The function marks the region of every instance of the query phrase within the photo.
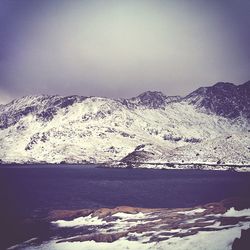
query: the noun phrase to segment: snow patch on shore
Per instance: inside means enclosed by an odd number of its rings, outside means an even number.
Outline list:
[[[22,249],[29,250],[68,250],[72,249],[77,250],[81,250],[85,249],[92,250],[114,250],[112,249],[121,250],[166,250],[164,249],[173,250],[186,250],[190,249],[195,250],[230,250],[235,239],[240,237],[242,229],[248,229],[250,225],[248,221],[235,227],[218,231],[200,232],[194,235],[181,238],[179,237],[173,237],[169,240],[165,240],[155,243],[143,243],[140,241],[130,241],[124,238],[118,240],[111,243],[99,242],[92,241],[78,242],[65,242],[57,243],[56,240],[46,243],[40,246],[35,246],[24,248]]]
[[[201,208],[197,208],[197,209],[186,211],[181,211],[176,213],[178,213],[188,215],[195,215],[195,214],[204,212],[206,209]]]
[[[101,225],[105,225],[106,222],[101,219],[97,217],[92,217],[92,215],[88,215],[90,216],[83,217],[79,217],[69,221],[64,220],[60,220],[54,221],[51,223],[59,227],[74,227],[89,226],[93,225],[94,226]]]
[[[238,210],[240,211],[234,209],[236,208],[232,207],[232,208],[230,208],[227,212],[223,214],[223,217],[241,217],[245,216],[246,218],[246,216],[250,217],[250,211],[249,207],[248,209]]]

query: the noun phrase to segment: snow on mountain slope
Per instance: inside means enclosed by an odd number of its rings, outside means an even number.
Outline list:
[[[191,103],[189,99],[182,99],[178,97],[167,97],[159,92],[147,92],[135,98],[124,100],[116,100],[98,97],[89,97],[71,96],[67,97],[55,96],[31,96],[22,98],[0,107],[0,159],[4,162],[47,162],[54,163],[67,162],[72,163],[76,162],[107,163],[117,162],[123,159],[134,159],[133,153],[137,155],[136,161],[168,162],[172,161],[183,162],[217,162],[249,164],[250,160],[249,153],[249,122],[247,118],[239,116],[234,119],[230,119],[211,112],[205,112],[203,107],[198,107],[196,103]]]
[[[249,165],[249,159],[250,161],[249,154],[249,136],[245,134],[239,133],[233,133],[230,135],[225,134],[219,137],[213,138],[215,139],[206,140],[198,144],[193,144],[175,149],[170,152],[168,157],[166,158],[174,162],[179,162],[183,157],[186,162],[211,162],[213,163],[217,161],[218,164],[231,164],[235,163]]]
[[[55,96],[42,95],[38,96],[27,96],[13,101],[6,105],[0,105],[0,129],[3,129],[15,124],[22,118],[30,114],[35,114],[38,119],[46,121],[51,120],[58,109],[62,108],[66,108],[67,106],[71,105],[76,102],[83,101],[86,97],[74,96],[69,96],[65,97],[59,96]]]

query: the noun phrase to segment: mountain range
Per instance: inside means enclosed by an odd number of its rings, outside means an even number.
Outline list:
[[[176,96],[167,96],[160,92],[154,91],[148,91],[129,99],[115,99],[100,97],[46,95],[26,96],[15,100],[5,105],[0,105],[0,162],[5,163],[101,163],[108,165],[142,166],[148,163],[165,165],[178,164],[200,164],[221,165],[225,164],[246,166],[250,164],[250,81],[243,84],[237,85],[230,83],[221,82],[209,87],[201,87],[184,97]]]

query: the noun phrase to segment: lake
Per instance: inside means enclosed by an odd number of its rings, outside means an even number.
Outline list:
[[[0,194],[1,204],[0,208],[1,220],[1,236],[4,236],[1,241],[2,246],[10,245],[25,239],[33,237],[40,233],[44,233],[47,225],[39,225],[28,227],[22,223],[28,218],[41,218],[47,215],[49,211],[57,209],[70,209],[93,208],[122,206],[120,205],[154,208],[163,208],[190,207],[216,201],[235,196],[249,196],[250,184],[250,173],[240,173],[229,171],[174,170],[127,169],[109,168],[103,168],[92,166],[64,165],[7,165],[9,166],[1,165],[0,170]]]

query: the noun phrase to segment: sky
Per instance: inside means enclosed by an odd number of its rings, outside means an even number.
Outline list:
[[[240,84],[250,80],[250,0],[110,0],[0,0],[0,103],[5,103],[15,98],[27,95],[49,94],[94,96],[119,97],[130,98],[148,90],[160,91],[167,95],[185,95],[202,86],[208,86],[220,81],[231,82]]]

